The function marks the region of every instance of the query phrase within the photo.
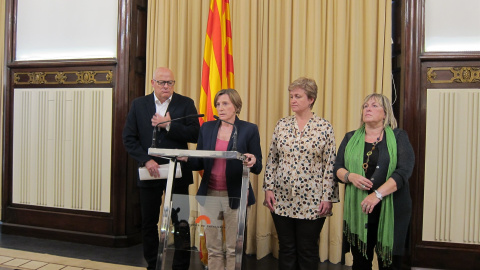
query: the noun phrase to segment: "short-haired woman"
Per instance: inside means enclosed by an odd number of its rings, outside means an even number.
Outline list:
[[[204,170],[202,180],[196,195],[206,196],[208,207],[207,212],[215,208],[217,213],[213,220],[220,225],[218,227],[213,223],[205,228],[206,240],[206,245],[208,252],[208,270],[233,270],[235,266],[235,248],[238,223],[237,216],[241,192],[243,165],[241,160],[211,159],[202,159],[192,158],[190,163],[194,170]],[[237,131],[236,151],[243,153],[246,157],[245,163],[255,175],[262,171],[262,155],[258,128],[255,124],[240,120],[237,115],[241,112],[242,104],[240,96],[235,89],[223,89],[216,94],[214,102],[220,120],[206,122],[201,127],[197,146],[197,150],[231,151],[234,143],[233,137],[234,131],[232,125],[225,122],[235,124]],[[255,204],[255,197],[251,186],[249,183],[248,205]],[[225,238],[226,251],[223,250],[223,241],[222,224],[220,219],[225,222]],[[209,195],[221,200],[208,200]],[[223,214],[221,218],[217,217],[219,213]]]
[[[317,86],[314,80],[302,77],[291,83],[288,88],[290,99],[290,106],[295,115],[282,118],[277,122],[272,139],[265,171],[265,178],[263,188],[265,192],[265,199],[264,204],[271,211],[279,241],[279,269],[283,270],[292,269],[318,269],[319,257],[319,248],[318,243],[321,230],[327,216],[331,215],[332,204],[339,201],[338,183],[334,181],[333,169],[336,148],[334,132],[330,123],[312,112],[312,108],[317,96]]]

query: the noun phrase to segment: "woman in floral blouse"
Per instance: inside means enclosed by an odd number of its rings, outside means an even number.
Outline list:
[[[283,118],[278,121],[274,131],[267,161],[263,188],[265,192],[265,199],[264,204],[271,212],[279,240],[279,269],[318,269],[319,256],[318,243],[320,232],[327,216],[331,215],[332,204],[339,201],[338,185],[334,180],[333,170],[336,150],[334,132],[331,124],[311,111],[317,96],[317,86],[314,80],[306,78],[299,78],[290,84],[288,88],[291,108],[295,115]]]

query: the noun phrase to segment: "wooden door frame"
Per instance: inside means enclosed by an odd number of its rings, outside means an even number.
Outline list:
[[[456,53],[428,53],[424,52],[425,0],[404,0],[404,17],[401,22],[404,27],[403,53],[404,57],[403,66],[404,76],[402,92],[404,97],[403,116],[403,128],[407,131],[416,156],[416,164],[410,182],[411,192],[413,203],[413,209],[411,222],[409,255],[411,260],[411,266],[446,269],[475,269],[480,263],[480,245],[472,245],[423,241],[422,237],[424,193],[426,124],[426,94],[427,88],[480,88],[480,83],[458,83],[454,85],[432,85],[427,80],[427,68],[438,65],[455,67],[462,66],[480,66],[480,52]]]

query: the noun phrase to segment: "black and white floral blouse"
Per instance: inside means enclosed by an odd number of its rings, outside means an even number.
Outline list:
[[[263,189],[273,191],[277,202],[275,206],[275,214],[293,218],[313,220],[319,218],[318,211],[321,201],[329,201],[334,203],[339,201],[339,191],[338,184],[334,179],[333,170],[336,154],[336,148],[333,128],[328,121],[314,114],[305,126],[302,132],[300,132],[295,116],[290,116],[280,119],[277,123],[273,135],[266,166]]]

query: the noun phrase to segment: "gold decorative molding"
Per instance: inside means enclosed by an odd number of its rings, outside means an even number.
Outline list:
[[[480,68],[476,67],[430,67],[427,71],[427,78],[430,83],[476,83],[480,82]],[[437,79],[438,75],[441,74],[441,79]]]
[[[48,85],[57,84],[108,84],[112,83],[113,77],[113,71],[109,70],[102,71],[72,71],[60,72],[62,71],[54,72],[18,72],[14,73],[14,84],[17,85],[46,84],[50,84]]]

